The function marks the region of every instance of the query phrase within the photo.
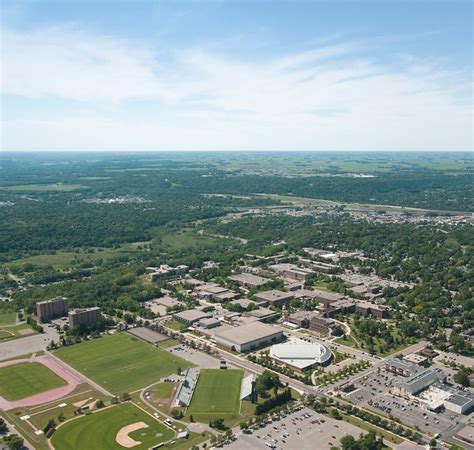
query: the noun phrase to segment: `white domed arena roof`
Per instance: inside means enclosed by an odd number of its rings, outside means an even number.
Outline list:
[[[270,350],[270,356],[277,359],[302,368],[314,364],[324,364],[330,360],[332,354],[329,348],[322,344],[318,343],[293,343],[289,343],[277,344],[272,346]]]

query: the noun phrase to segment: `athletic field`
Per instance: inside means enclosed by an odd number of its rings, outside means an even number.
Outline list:
[[[128,447],[118,443],[127,444],[135,450],[143,450],[148,449],[162,442],[170,440],[174,437],[174,432],[137,407],[130,403],[126,403],[105,409],[95,413],[72,420],[59,427],[52,437],[52,444],[56,450],[74,450],[78,449],[97,450],[122,450]]]
[[[213,418],[217,418],[230,419],[235,417],[239,414],[240,406],[240,392],[243,375],[243,370],[227,369],[201,369],[197,385],[187,412],[188,417],[192,414],[194,419],[205,422]]]
[[[160,349],[124,333],[109,335],[70,346],[60,348],[54,354],[71,366],[114,394],[120,394],[126,392],[131,392],[144,387],[161,378],[177,372],[178,368],[184,369],[190,367],[191,364],[169,352]]]
[[[42,364],[37,362],[22,362],[17,364],[0,367],[0,396],[9,401],[16,401],[37,394],[64,386],[68,383]]]

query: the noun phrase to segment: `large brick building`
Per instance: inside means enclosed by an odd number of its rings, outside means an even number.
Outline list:
[[[57,297],[46,301],[36,302],[36,314],[39,321],[44,323],[56,318],[68,315],[68,299],[64,297]]]
[[[70,311],[68,315],[70,328],[76,325],[84,325],[89,326],[95,324],[101,320],[101,309],[98,307],[94,307],[90,308],[85,308],[77,309]]]

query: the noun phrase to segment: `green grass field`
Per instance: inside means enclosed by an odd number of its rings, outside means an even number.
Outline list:
[[[149,427],[130,432],[129,437],[141,443],[132,447],[136,450],[144,450],[173,438],[174,432],[132,404],[126,403],[103,410],[71,421],[60,427],[52,436],[52,444],[56,450],[72,450],[76,449],[103,450],[124,449],[116,441],[117,433],[124,427],[139,422],[143,422]]]
[[[14,312],[7,312],[3,313],[0,313],[0,326],[9,325],[15,324],[16,320],[16,313]]]
[[[64,386],[68,383],[42,364],[38,363],[31,363],[23,362],[16,364],[0,368],[0,395],[7,400],[12,401],[21,399],[43,392]]]
[[[38,333],[27,324],[22,322],[22,324],[10,326],[0,326],[0,342],[3,342],[7,340],[15,339],[34,334]]]
[[[114,394],[129,392],[145,387],[165,376],[175,373],[179,367],[183,369],[190,367],[190,363],[166,351],[125,334],[122,333],[103,337],[67,347],[63,347],[56,351],[55,355]]]
[[[219,369],[202,369],[200,373],[199,379],[190,405],[187,410],[188,417],[192,414],[195,420],[206,422],[213,418],[233,419],[239,414],[240,404],[240,391],[243,374],[242,370],[229,369],[225,370]]]
[[[86,251],[70,252],[58,251],[54,253],[36,255],[12,261],[6,264],[10,267],[23,266],[27,264],[32,264],[39,267],[52,266],[56,269],[62,269],[74,266],[79,263],[85,262],[89,262],[93,263],[99,260],[112,260],[127,256],[131,256],[141,251],[137,248],[149,242],[136,242],[124,244],[117,248],[105,248],[101,249],[97,248],[93,249],[95,251]]]
[[[225,247],[237,242],[232,239],[228,239],[217,237],[198,234],[194,229],[183,228],[178,231],[168,232],[157,232],[157,233],[153,240],[156,247],[161,249],[164,251],[177,251],[204,248],[210,248]]]

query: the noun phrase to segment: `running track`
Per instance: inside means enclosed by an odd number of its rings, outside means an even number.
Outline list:
[[[9,401],[0,396],[0,410],[9,410],[21,407],[25,407],[34,406],[57,400],[71,393],[78,385],[82,383],[81,379],[60,365],[50,357],[46,355],[38,356],[33,355],[30,359],[18,359],[0,362],[0,368],[22,362],[36,362],[44,365],[66,381],[68,384],[65,386],[34,395],[26,398],[15,401]]]

